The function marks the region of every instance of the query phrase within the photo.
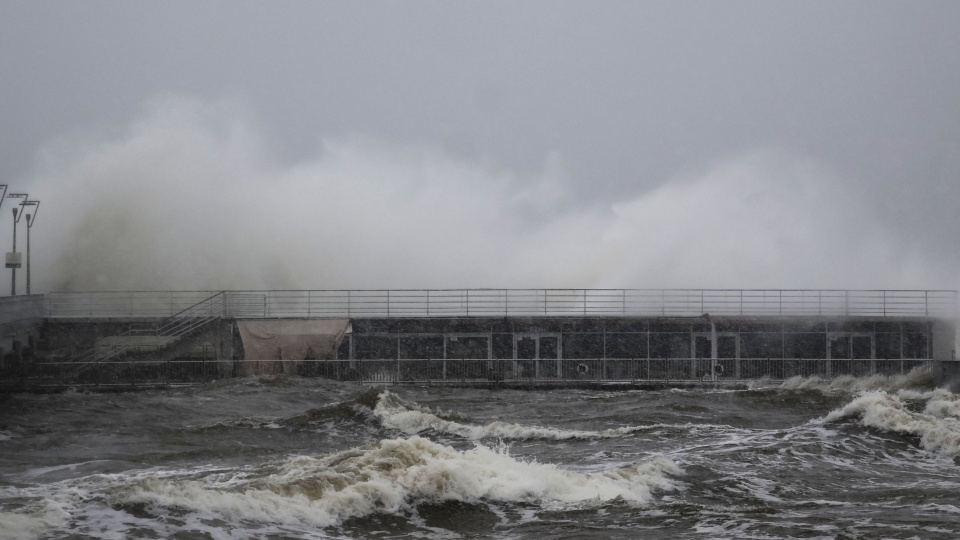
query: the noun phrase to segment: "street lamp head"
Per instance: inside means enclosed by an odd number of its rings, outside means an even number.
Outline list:
[[[18,212],[17,208],[13,208],[12,211],[14,216],[16,216]]]
[[[26,219],[28,227],[28,229],[31,224],[31,214],[27,213],[26,215]]]

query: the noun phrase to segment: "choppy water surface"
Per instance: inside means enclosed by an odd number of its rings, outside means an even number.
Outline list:
[[[600,391],[596,390],[502,391],[434,388],[372,388],[313,379],[244,379],[197,387],[134,393],[6,396],[0,405],[0,538],[771,538],[960,538],[960,397],[910,376],[897,379],[792,380],[782,386],[744,390]]]

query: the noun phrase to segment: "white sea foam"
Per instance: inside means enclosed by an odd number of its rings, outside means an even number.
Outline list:
[[[844,406],[831,412],[822,419],[825,422],[833,422],[856,417],[864,426],[919,438],[920,444],[924,449],[946,455],[955,456],[960,454],[960,419],[924,412],[915,412],[909,409],[904,399],[900,396],[880,390],[861,392],[856,398]],[[933,407],[935,413],[941,412],[941,406],[937,405]],[[928,409],[935,400],[931,399],[927,405]],[[946,403],[943,399],[935,401]]]
[[[925,406],[924,413],[941,418],[960,418],[960,396],[957,395],[943,389],[932,392]]]
[[[0,538],[12,540],[24,540],[37,538],[52,528],[59,526],[66,522],[70,515],[61,505],[53,500],[44,498],[35,501],[14,512],[6,512],[0,511]]]
[[[323,526],[334,525],[347,518],[380,512],[395,513],[409,509],[418,502],[462,501],[466,502],[495,501],[532,503],[558,507],[616,499],[635,504],[649,504],[654,490],[668,490],[675,487],[668,476],[682,472],[672,460],[662,458],[596,473],[583,473],[564,470],[554,465],[513,459],[503,447],[493,449],[480,445],[471,450],[461,451],[417,437],[406,439],[389,439],[354,449],[320,457],[299,456],[235,472],[184,476],[144,474],[133,477],[115,477],[108,492],[112,504],[144,504],[150,506],[185,508],[208,513],[233,522],[252,521]]]
[[[676,427],[663,425],[627,426],[599,431],[579,430],[568,430],[556,428],[532,426],[496,421],[488,424],[476,425],[466,424],[442,418],[430,408],[407,402],[389,391],[384,391],[380,396],[374,412],[384,426],[397,430],[409,435],[414,435],[429,430],[461,437],[470,440],[479,440],[487,438],[496,438],[506,440],[541,439],[554,440],[614,438],[661,427]],[[683,427],[711,427],[705,426],[689,425]]]
[[[816,376],[807,377],[797,376],[785,380],[779,387],[783,389],[798,390],[817,390],[831,392],[855,392],[876,390],[895,391],[907,389],[922,389],[931,387],[934,381],[933,376],[927,369],[921,367],[914,369],[903,375],[874,375],[863,377],[857,377],[845,375],[827,379]]]

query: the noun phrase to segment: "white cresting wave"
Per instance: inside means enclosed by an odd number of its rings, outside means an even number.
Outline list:
[[[907,389],[916,389],[933,388],[935,379],[933,373],[925,367],[920,366],[903,375],[873,375],[862,377],[847,375],[830,378],[796,376],[788,379],[777,387],[781,389],[792,390],[817,390],[831,392],[855,392],[876,390],[895,391]]]
[[[952,457],[960,455],[960,396],[943,389],[924,391],[902,389],[894,392],[879,390],[862,391],[849,403],[821,418],[825,423],[842,421],[848,419],[857,419],[863,426],[917,438],[921,447],[929,451]],[[925,401],[922,412],[911,402]]]
[[[0,532],[3,538],[33,537],[48,529],[67,524],[81,506],[97,503],[112,508],[140,505],[151,513],[170,508],[186,510],[204,519],[223,520],[240,528],[250,523],[279,524],[314,527],[335,526],[346,519],[378,513],[397,513],[414,510],[417,503],[457,501],[476,504],[485,501],[538,504],[549,509],[573,508],[614,501],[643,506],[652,502],[655,492],[676,489],[669,476],[683,473],[674,461],[664,457],[592,473],[565,470],[554,465],[514,459],[503,445],[493,448],[481,445],[462,451],[419,437],[384,440],[346,451],[320,456],[297,456],[239,469],[176,471],[144,471],[133,473],[96,475],[55,484],[55,493],[47,493],[41,508],[32,513],[0,513]]]
[[[543,439],[550,440],[589,439],[604,439],[622,437],[638,432],[664,428],[699,429],[729,429],[729,426],[702,424],[670,425],[666,424],[656,424],[637,426],[626,426],[598,431],[580,430],[568,430],[550,427],[531,426],[497,421],[480,425],[471,425],[445,419],[440,416],[441,412],[434,412],[429,408],[408,402],[389,391],[382,391],[373,412],[385,427],[397,430],[408,435],[415,435],[430,430],[475,441],[490,438],[509,440]]]

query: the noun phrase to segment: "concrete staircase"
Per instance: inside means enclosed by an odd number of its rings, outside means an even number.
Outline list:
[[[158,353],[168,349],[183,349],[175,346],[187,337],[199,334],[213,322],[222,318],[224,311],[224,292],[221,291],[173,315],[159,321],[131,323],[127,331],[118,335],[105,337],[98,340],[94,347],[69,360],[77,366],[68,376],[72,379],[78,377],[83,372],[103,362],[134,354]],[[149,355],[155,358],[155,354]]]

